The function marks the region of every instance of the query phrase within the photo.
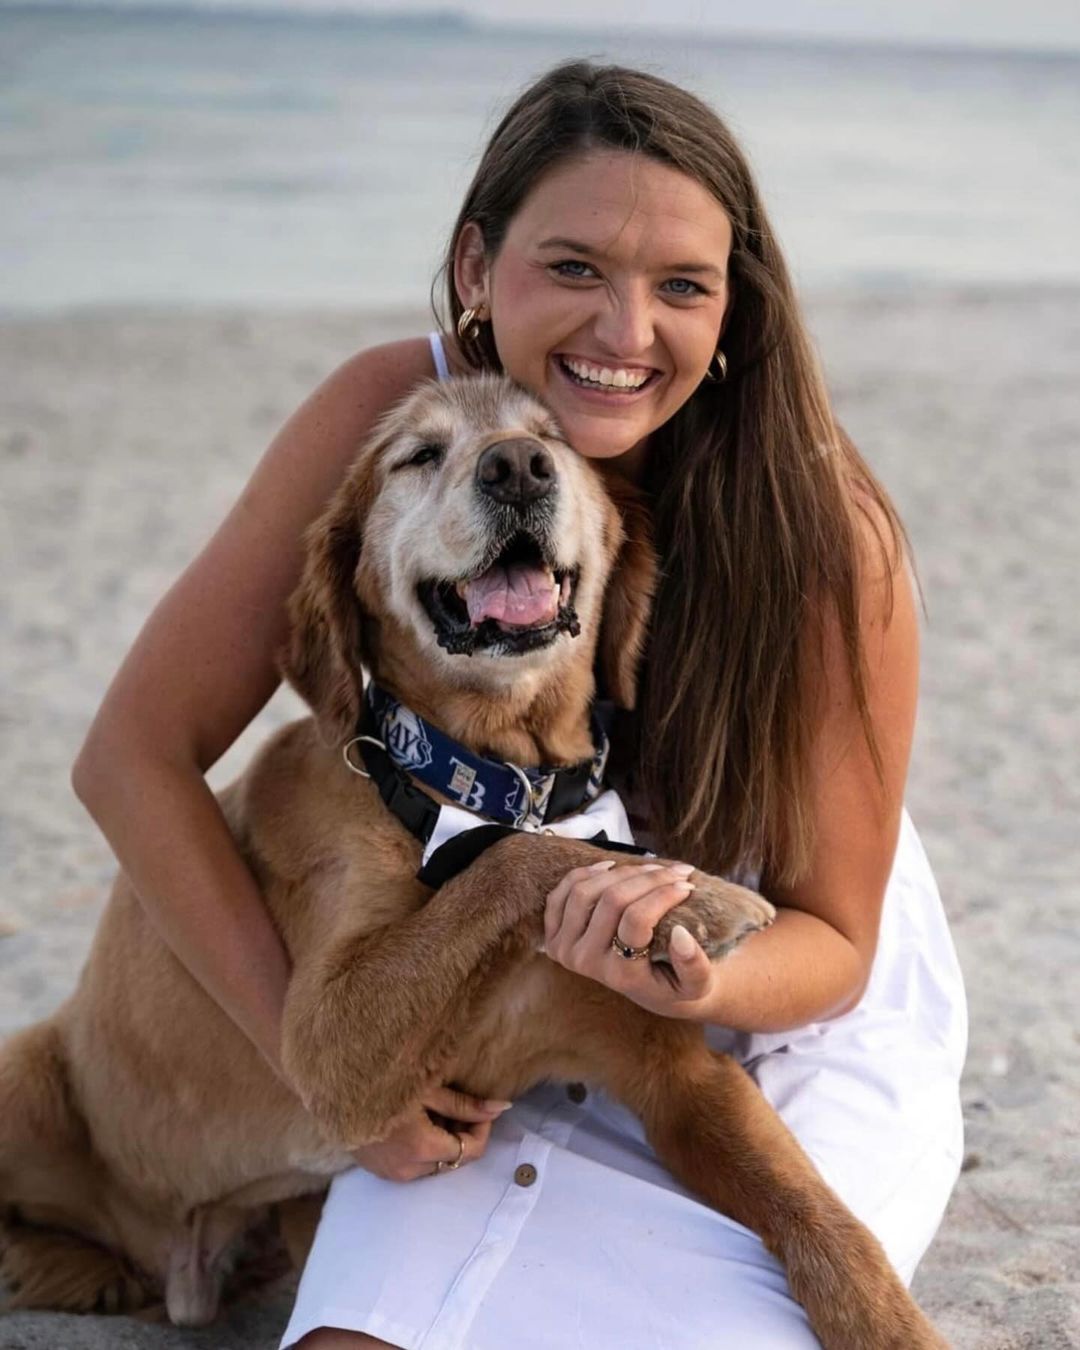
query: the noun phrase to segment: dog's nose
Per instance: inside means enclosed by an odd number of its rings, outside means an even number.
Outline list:
[[[556,483],[556,472],[554,462],[546,447],[540,441],[522,438],[502,441],[489,446],[480,457],[476,472],[476,480],[479,491],[501,503],[516,506],[527,505],[550,494]]]

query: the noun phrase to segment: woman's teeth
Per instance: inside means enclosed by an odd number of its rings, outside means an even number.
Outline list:
[[[588,387],[635,390],[641,387],[649,378],[649,373],[640,371],[633,371],[621,368],[600,367],[561,356],[560,360],[563,367],[577,382]]]

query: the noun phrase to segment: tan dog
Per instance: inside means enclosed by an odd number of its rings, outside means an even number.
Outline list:
[[[346,1147],[379,1138],[428,1085],[452,1081],[486,1097],[513,1098],[544,1079],[584,1080],[604,1087],[641,1116],[660,1159],[705,1200],[756,1231],[780,1259],[822,1342],[832,1350],[940,1346],[872,1237],[833,1196],[740,1065],[707,1049],[700,1026],[660,1018],[540,955],[544,898],[568,869],[606,856],[588,843],[521,832],[500,841],[434,894],[416,879],[421,846],[384,807],[372,783],[344,766],[340,747],[356,734],[362,696],[361,658],[384,688],[474,752],[525,766],[578,763],[593,753],[588,717],[596,658],[611,697],[629,707],[655,567],[640,505],[627,500],[620,514],[596,469],[569,450],[544,408],[500,379],[426,385],[389,416],[312,532],[284,669],[316,714],[279,732],[221,801],[238,843],[254,871],[295,965],[284,1020],[283,1059],[298,1095],[278,1083],[250,1044],[177,962],[150,926],[127,880],[119,878],[78,990],[53,1018],[14,1037],[0,1053],[0,1202],[10,1219],[5,1269],[24,1306],[126,1308],[162,1290],[173,1321],[196,1324],[213,1318],[234,1242],[268,1204],[321,1189],[330,1175],[351,1163]],[[695,872],[696,892],[657,927],[650,957],[663,961],[672,925],[681,921],[717,956],[771,919],[772,908],[757,894]]]

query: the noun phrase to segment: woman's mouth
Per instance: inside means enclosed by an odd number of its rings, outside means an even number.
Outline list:
[[[636,367],[623,367],[603,365],[567,355],[557,354],[553,359],[560,372],[567,381],[579,389],[596,393],[603,397],[622,400],[633,398],[654,384],[660,376],[660,372]]]

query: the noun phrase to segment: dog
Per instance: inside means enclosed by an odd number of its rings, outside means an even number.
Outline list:
[[[0,1206],[8,1218],[4,1271],[23,1305],[124,1310],[161,1295],[174,1323],[211,1321],[238,1241],[271,1206],[317,1192],[352,1161],[348,1149],[381,1138],[430,1085],[453,1081],[484,1097],[514,1098],[542,1080],[585,1081],[606,1089],[641,1117],[655,1151],[674,1176],[715,1207],[757,1232],[779,1260],[827,1350],[912,1350],[941,1345],[870,1234],[833,1195],[740,1065],[707,1049],[700,1026],[659,1017],[548,960],[542,951],[544,898],[569,869],[620,855],[599,844],[542,832],[550,810],[568,790],[579,806],[598,790],[598,734],[589,722],[597,675],[614,703],[631,709],[656,570],[644,502],[570,449],[546,408],[505,380],[490,376],[422,386],[383,420],[310,536],[282,669],[314,714],[279,731],[219,801],[239,847],[255,875],[294,964],[282,1026],[286,1086],[178,962],[150,925],[128,880],[118,878],[77,991],[53,1017],[16,1035],[0,1051]],[[472,757],[506,764],[522,791],[512,817],[435,889],[419,866],[440,803],[479,804]],[[656,927],[648,957],[662,964],[673,925],[682,923],[715,959],[771,921],[773,908],[757,893],[695,871],[694,892]],[[417,787],[416,727],[432,726],[462,753],[444,790]]]

